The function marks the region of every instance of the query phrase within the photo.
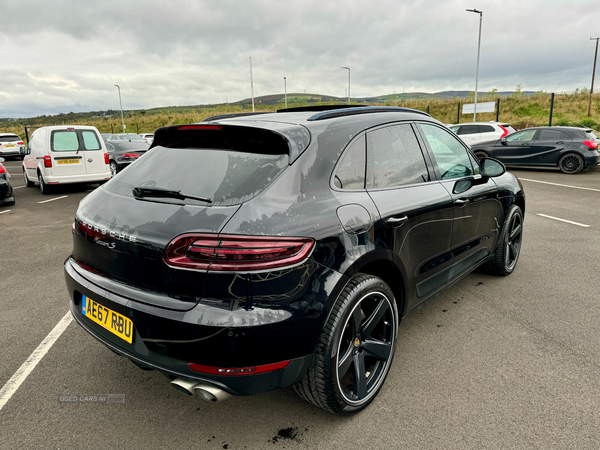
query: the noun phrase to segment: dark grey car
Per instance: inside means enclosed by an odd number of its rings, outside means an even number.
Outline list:
[[[598,139],[591,129],[570,127],[537,127],[522,130],[500,139],[480,143],[472,146],[472,150],[478,158],[492,157],[499,160],[508,166],[542,167],[557,168],[568,174],[575,174],[588,167],[596,165],[600,162],[599,143]]]

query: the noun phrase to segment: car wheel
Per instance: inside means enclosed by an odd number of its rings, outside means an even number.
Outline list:
[[[119,171],[118,168],[117,164],[113,161],[111,161],[109,167],[110,167],[111,177],[115,177]]]
[[[27,170],[23,169],[23,174],[26,188],[27,187],[34,187],[35,185],[35,183],[29,180],[27,176],[26,171]]]
[[[475,151],[475,156],[479,159],[477,160],[482,160],[484,158],[488,158],[489,156],[486,152],[480,151]]]
[[[584,163],[583,159],[579,154],[570,153],[565,155],[560,158],[558,164],[559,168],[563,173],[568,174],[576,174],[580,172],[584,167]]]
[[[42,194],[47,195],[51,193],[50,191],[51,191],[50,187],[45,183],[43,177],[41,173],[38,173],[38,179],[40,190]]]
[[[395,349],[398,324],[398,312],[393,293],[387,284],[381,279],[374,276],[360,274],[352,278],[339,296],[321,333],[314,359],[307,373],[301,382],[294,386],[295,391],[304,399],[328,411],[338,414],[353,413],[361,410],[371,403],[380,390],[390,369]]]
[[[509,210],[505,224],[504,230],[495,254],[489,263],[488,269],[490,273],[502,276],[508,276],[514,271],[519,257],[522,243],[523,229],[523,214],[521,210],[517,205],[513,205]]]

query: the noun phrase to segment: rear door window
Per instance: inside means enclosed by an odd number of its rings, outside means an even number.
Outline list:
[[[340,189],[364,189],[365,185],[365,173],[366,157],[365,136],[363,136],[350,145],[342,157],[334,175],[334,185]]]
[[[90,130],[82,130],[81,133],[83,139],[84,149],[87,150],[100,150],[101,146],[97,136],[95,132]]]
[[[545,130],[541,130],[537,138],[537,140],[546,141],[553,141],[564,140],[566,135],[562,132],[558,130],[549,130],[543,129]]]
[[[375,130],[367,134],[368,169],[367,188],[388,188],[430,181],[429,175],[422,151],[412,128],[410,124],[400,124]]]
[[[79,151],[79,143],[77,133],[73,130],[57,130],[52,132],[52,144],[51,149],[56,152],[67,151]]]
[[[492,133],[496,131],[492,126],[488,125],[479,125],[479,132],[482,133]]]
[[[425,124],[419,124],[431,149],[439,168],[442,179],[449,179],[460,178],[473,175],[475,174],[468,151],[453,135],[441,128],[433,125]]]

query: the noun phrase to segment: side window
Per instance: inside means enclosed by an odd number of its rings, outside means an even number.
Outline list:
[[[113,152],[115,151],[115,147],[111,144],[107,142],[106,145],[106,147],[108,152]]]
[[[51,149],[58,152],[63,151],[77,151],[79,148],[79,143],[78,139],[77,134],[74,130],[61,130],[57,131],[52,131],[52,142]]]
[[[481,133],[489,133],[497,131],[491,126],[489,125],[480,125],[478,126],[480,134]]]
[[[526,130],[515,133],[512,134],[506,137],[506,141],[509,142],[517,141],[519,142],[532,141],[537,130],[533,129],[535,130]]]
[[[549,130],[543,129],[545,130],[541,130],[540,134],[537,140],[550,141],[556,141],[565,139],[562,132],[557,130]]]
[[[101,146],[96,134],[94,131],[83,130],[81,133],[82,134],[84,146],[85,150],[100,150]]]
[[[388,188],[411,184],[420,183],[430,181],[424,157],[411,125],[407,124],[401,124],[379,129],[368,133],[367,137],[368,163],[367,188]]]
[[[460,128],[459,126],[452,126],[454,127],[449,127],[450,130],[455,133],[458,134],[458,132]]]
[[[475,174],[472,166],[470,156],[465,147],[451,134],[437,126],[426,124],[419,124],[433,153],[441,173],[442,179],[450,179],[466,177]]]
[[[344,189],[364,189],[365,185],[365,172],[366,156],[365,137],[363,136],[353,143],[345,152],[342,157],[339,165],[334,176],[334,184],[337,188]]]
[[[479,133],[479,126],[477,125],[463,125],[465,126],[461,126],[459,132],[456,134],[461,135],[475,134]]]
[[[468,153],[469,158],[474,171],[474,175],[479,175],[480,173],[480,164],[478,160],[470,153]]]

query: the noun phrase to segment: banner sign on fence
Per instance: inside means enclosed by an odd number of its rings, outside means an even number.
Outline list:
[[[481,103],[477,103],[477,113],[494,112],[495,108],[496,102],[485,102]],[[474,114],[474,104],[463,104],[463,109],[462,114]]]

